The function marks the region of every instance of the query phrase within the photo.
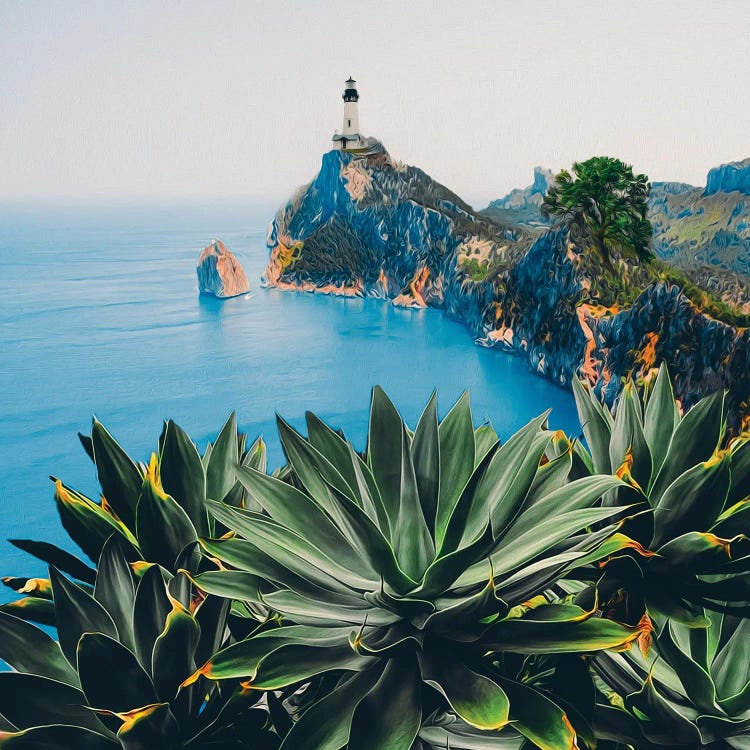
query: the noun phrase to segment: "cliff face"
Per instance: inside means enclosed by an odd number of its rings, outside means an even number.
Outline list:
[[[750,276],[750,159],[716,167],[708,172],[706,189],[679,182],[654,182],[651,187],[648,216],[653,228],[653,249],[656,255],[674,265],[692,272],[705,267],[698,275],[708,278],[707,268],[714,268],[712,284],[724,286],[729,282],[722,275],[722,270]],[[481,213],[493,220],[523,224],[532,229],[549,223],[541,215],[542,201],[554,179],[552,171],[536,167],[533,184],[523,189],[515,189],[506,196],[490,203]]]
[[[530,246],[531,236],[525,229],[504,227],[481,216],[451,191],[430,179],[422,170],[393,161],[380,143],[372,142],[366,154],[331,151],[324,155],[321,170],[310,184],[300,189],[275,217],[269,229],[268,243],[271,253],[265,276],[266,283],[274,286],[349,295],[361,295],[391,298],[403,306],[442,306],[457,265],[482,276],[481,263],[489,257],[512,255]]]
[[[750,276],[750,160],[746,160],[747,167],[744,171],[732,169],[732,164],[709,171],[707,189],[676,183],[653,183],[649,199],[649,215],[653,228],[653,247],[657,255],[683,268],[695,268],[706,265]],[[741,184],[742,179],[746,180],[744,193],[735,186]]]
[[[741,161],[728,163],[712,169],[708,172],[705,194],[708,195],[718,192],[727,192],[738,191],[746,195],[750,195],[750,158]]]
[[[420,170],[394,162],[378,143],[366,156],[331,151],[324,156],[320,173],[279,211],[269,230],[270,259],[266,273],[266,283],[284,288],[388,298],[398,305],[439,307],[465,323],[478,342],[523,356],[533,370],[565,387],[577,376],[586,377],[610,402],[620,389],[622,378],[631,372],[644,380],[652,377],[659,362],[666,359],[673,373],[677,394],[686,406],[719,387],[729,387],[735,407],[750,399],[750,347],[747,331],[710,316],[695,289],[685,291],[657,267],[633,266],[625,259],[616,259],[617,278],[609,285],[593,254],[565,230],[496,225]]]
[[[534,177],[531,185],[521,189],[514,189],[503,198],[493,201],[481,213],[496,221],[534,225],[547,225],[551,223],[541,215],[541,209],[542,203],[549,187],[554,183],[555,173],[551,170],[537,166],[534,170]]]

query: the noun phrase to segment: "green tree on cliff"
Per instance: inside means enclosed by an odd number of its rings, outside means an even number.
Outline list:
[[[650,222],[647,218],[647,203],[650,187],[647,175],[633,173],[632,167],[615,158],[607,157],[594,157],[583,162],[574,162],[572,169],[573,175],[565,169],[559,173],[543,202],[542,211],[545,216],[556,216],[566,225],[581,231],[593,245],[605,265],[612,270],[612,252],[616,250],[623,255],[647,262],[654,258],[650,249],[652,233]]]

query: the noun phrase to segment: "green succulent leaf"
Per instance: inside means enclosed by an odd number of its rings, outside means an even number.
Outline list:
[[[98,420],[94,419],[91,436],[98,477],[103,494],[119,519],[130,529],[134,529],[136,507],[143,479],[138,467]]]
[[[86,699],[80,689],[68,684],[38,675],[9,672],[1,672],[0,677],[3,716],[19,729],[28,729],[36,726],[55,724],[72,724],[103,732],[106,731],[92,711],[86,707]]]
[[[50,567],[50,577],[54,594],[54,603],[56,614],[58,634],[62,651],[73,667],[77,661],[77,648],[79,640],[84,633],[102,633],[114,638],[118,636],[116,625],[107,611],[96,599],[78,586],[61,575],[54,567]]]
[[[497,730],[505,726],[509,720],[509,702],[508,697],[501,687],[491,679],[474,671],[460,661],[451,658],[449,654],[433,654],[428,652],[422,656],[421,667],[423,680],[434,687],[444,695],[453,710],[466,722],[476,728],[486,730]]]
[[[160,456],[160,473],[161,483],[165,493],[173,498],[185,512],[199,535],[209,534],[208,517],[205,506],[206,494],[206,475],[196,446],[186,433],[170,419],[166,425]]]
[[[420,728],[422,716],[421,703],[421,688],[417,665],[406,660],[389,659],[379,680],[358,704],[353,714],[349,745],[360,750],[410,750]]]
[[[0,732],[0,749],[5,750],[72,750],[116,750],[121,747],[116,741],[98,733],[82,727],[66,725],[51,725],[35,727],[31,729],[18,732]]]
[[[234,468],[240,458],[237,424],[235,415],[232,411],[220,432],[215,442],[206,453],[208,457],[205,468],[206,478],[206,496],[210,499],[221,501],[231,491],[235,484]]]
[[[153,684],[149,676],[140,665],[135,655],[115,639],[101,633],[85,633],[80,640],[77,651],[77,666],[82,688],[90,706],[115,712],[126,712],[157,700]]]
[[[157,563],[168,570],[172,570],[178,557],[184,548],[198,540],[196,530],[186,512],[173,498],[162,490],[155,476],[150,473],[143,482],[137,506],[135,523],[140,547],[146,560]]]
[[[50,565],[54,565],[59,570],[80,581],[94,585],[96,571],[87,565],[75,556],[51,543],[24,539],[9,539],[11,544]]]
[[[30,623],[8,614],[0,612],[0,659],[19,672],[36,675],[77,687],[79,683],[75,672],[63,655],[58,643],[43,631]]]

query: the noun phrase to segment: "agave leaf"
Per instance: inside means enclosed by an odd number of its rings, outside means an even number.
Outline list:
[[[208,448],[206,454],[209,458],[204,460],[206,479],[206,497],[219,501],[223,500],[235,485],[234,468],[240,458],[237,424],[234,411],[227,419],[214,444]]]
[[[356,494],[338,470],[310,443],[280,417],[277,417],[279,434],[286,457],[298,478],[312,498],[336,521],[340,521],[338,504],[332,501],[328,487],[329,483],[343,495],[347,497],[356,505]]]
[[[287,567],[287,561],[282,562],[272,554],[268,554],[252,543],[238,539],[219,540],[202,540],[201,545],[207,552],[232,566],[279,584],[314,596],[318,595],[327,600],[335,596],[339,599],[343,597],[345,602],[350,600],[352,591],[330,575],[312,566],[299,565],[292,555],[289,564],[294,567]]]
[[[427,747],[436,749],[449,748],[456,750],[521,750],[525,743],[525,739],[522,735],[506,730],[498,732],[478,730],[458,720],[453,720],[444,725],[424,724],[420,730],[419,736],[424,742],[429,743]]]
[[[200,628],[196,620],[184,606],[175,599],[171,598],[172,608],[165,620],[164,629],[156,639],[153,649],[151,672],[158,699],[164,701],[173,701],[181,683],[194,672],[197,666],[193,656],[200,637]]]
[[[130,529],[134,528],[136,507],[142,483],[142,476],[137,466],[99,421],[94,418],[91,437],[98,477],[105,498],[119,519]]]
[[[172,608],[161,571],[158,565],[150,565],[143,574],[136,590],[133,612],[133,627],[135,647],[135,651],[141,664],[147,671],[151,671],[153,648],[156,640],[163,630],[165,621]],[[136,706],[129,706],[122,710],[128,710]],[[151,701],[144,701],[142,705]]]
[[[658,476],[669,449],[675,425],[679,419],[679,413],[676,406],[668,371],[665,363],[661,364],[653,389],[650,394],[644,411],[643,426],[643,431],[651,454],[653,466],[652,477]]]
[[[475,443],[473,422],[468,391],[464,393],[440,423],[438,430],[440,463],[439,464],[439,495],[435,523],[435,545],[440,548],[454,509],[464,487],[473,473],[475,464]]]
[[[732,544],[735,540],[722,539],[711,533],[692,531],[672,539],[658,549],[659,559],[655,561],[657,566],[665,565],[678,570],[681,566],[689,565],[695,573],[704,573],[719,572],[719,568],[726,562],[732,558]]]
[[[240,511],[213,502],[210,508],[215,517],[223,522],[235,523],[246,540],[273,557],[293,571],[305,570],[311,563],[319,569],[348,587],[366,590],[378,584],[377,574],[371,569],[365,568],[357,557],[358,566],[361,571],[347,567],[345,560],[334,560],[336,550],[335,543],[328,545],[328,555],[301,534],[288,531],[286,527],[265,515],[248,511]]]
[[[0,693],[3,697],[3,716],[19,729],[26,729],[36,726],[63,723],[75,724],[97,731],[106,731],[93,712],[86,707],[86,700],[82,692],[76,687],[40,675],[4,672],[0,676]]]
[[[400,496],[396,526],[392,533],[393,547],[401,569],[414,580],[419,580],[435,555],[435,545],[423,514],[415,472],[409,448],[409,444],[405,429],[402,424]]]
[[[70,553],[48,542],[23,539],[9,539],[11,544],[48,564],[54,565],[60,571],[88,584],[94,584],[96,574],[95,570]]]
[[[57,642],[39,628],[12,615],[0,612],[0,659],[18,672],[33,674],[78,687],[78,677],[64,657]]]
[[[121,550],[121,545],[117,536],[113,535],[105,544],[99,562],[93,596],[104,608],[112,618],[116,626],[119,637],[123,644],[131,648],[134,646],[132,621],[135,596],[135,588],[131,570]]]
[[[443,694],[453,710],[468,724],[482,730],[496,730],[505,726],[509,720],[509,703],[507,695],[499,685],[487,677],[472,670],[463,663],[443,653],[435,655],[427,651],[421,658],[422,679]]]
[[[642,626],[631,627],[609,620],[592,616],[594,612],[588,612],[574,605],[546,604],[535,608],[519,617],[509,617],[490,626],[482,639],[487,642],[487,648],[496,651],[509,651],[517,653],[565,653],[588,652],[609,649],[619,650],[626,649],[645,632]]]
[[[678,674],[683,687],[687,695],[697,709],[702,712],[715,713],[721,710],[717,704],[717,695],[713,680],[707,670],[691,658],[688,652],[682,649],[675,640],[675,631],[680,625],[668,622],[658,637],[659,650]]]
[[[166,494],[158,484],[158,478],[150,472],[143,483],[137,507],[135,525],[137,529],[139,545],[146,560],[158,563],[168,570],[173,570],[177,558],[185,547],[198,541],[196,530],[186,512],[171,496]]]
[[[27,596],[20,599],[0,605],[0,613],[8,614],[23,620],[49,626],[56,626],[55,606],[49,599],[31,596]]]
[[[117,739],[124,750],[145,750],[149,748],[163,748],[167,750],[181,746],[180,737],[180,729],[168,703],[154,703],[132,711],[116,714],[123,722],[117,733]]]
[[[520,733],[541,750],[569,750],[576,747],[575,732],[565,712],[551,700],[531,687],[498,676],[494,678],[510,699],[510,718],[514,729]]]
[[[711,667],[711,674],[717,688],[718,693],[722,700],[726,700],[741,693],[747,693],[750,680],[750,619],[745,618],[740,621],[725,643],[721,647]]]
[[[301,625],[344,625],[359,626],[365,622],[372,626],[383,626],[398,621],[399,616],[380,607],[367,607],[365,598],[358,603],[359,606],[349,606],[338,603],[325,602],[288,590],[279,590],[262,596],[260,600],[274,611]]]
[[[90,706],[116,712],[129,711],[142,705],[157,702],[153,684],[133,653],[115,639],[101,633],[88,632],[81,637],[77,651],[78,660],[77,665],[82,688]]]
[[[284,482],[251,469],[237,467],[237,477],[250,496],[270,517],[303,537],[322,552],[364,575],[378,577],[372,568],[343,535],[328,514],[306,494]],[[254,515],[250,512],[232,508],[216,503],[209,503],[211,513],[229,528],[237,531],[250,541],[254,530]]]
[[[572,382],[573,392],[586,441],[592,456],[594,472],[604,474],[611,472],[612,468],[609,456],[609,450],[612,428],[612,418],[593,393],[575,377]]]
[[[84,633],[103,633],[116,638],[118,634],[116,626],[108,612],[91,596],[74,583],[63,577],[52,565],[49,572],[53,590],[59,640],[64,655],[72,665],[76,665],[76,651],[79,640]]]
[[[352,718],[349,746],[361,750],[410,750],[420,728],[422,716],[421,701],[421,687],[416,663],[410,663],[404,660],[389,659],[379,680],[357,705]]]
[[[619,398],[609,446],[611,467],[619,467],[626,462],[628,456],[632,457],[632,465],[630,471],[637,484],[643,488],[648,487],[652,474],[652,460],[649,447],[644,433],[639,396],[631,380],[625,386]]]
[[[648,739],[659,744],[677,744],[689,747],[701,747],[701,736],[697,727],[670,702],[663,698],[655,689],[650,675],[639,691],[626,697],[626,705],[631,711],[634,707],[646,720],[640,723],[644,733]]]
[[[351,629],[347,627],[319,628],[304,626],[287,626],[270,631],[266,631],[247,639],[232,644],[214,654],[206,663],[184,682],[183,687],[191,684],[201,676],[212,680],[249,678],[245,686],[263,690],[279,689],[329,670],[340,669],[355,671],[366,669],[372,665],[374,660],[357,654],[348,643]]]
[[[352,499],[361,500],[356,492],[357,486],[357,481],[348,446],[344,439],[314,414],[308,411],[305,415],[309,438],[309,442],[325,457],[332,466],[336,467],[350,489],[354,491]]]
[[[478,530],[483,528],[488,516],[491,520],[495,537],[500,538],[518,514],[535,476],[545,449],[550,439],[550,434],[542,429],[549,413],[544,413],[530,422],[515,434],[495,452],[476,491],[474,506],[468,517],[463,540],[474,538]]]
[[[709,460],[720,443],[724,432],[724,392],[718,392],[701,400],[688,411],[675,429],[670,446],[661,469],[652,484],[650,495],[652,505],[656,506],[667,488],[681,475],[698,464]]]
[[[4,750],[71,750],[117,750],[121,747],[116,741],[98,733],[82,727],[60,724],[58,725],[40,726],[18,732],[6,733],[0,732],[0,747]]]
[[[170,419],[166,424],[163,443],[161,447],[159,464],[161,484],[165,493],[173,498],[185,512],[199,535],[207,535],[209,531],[207,513],[205,508],[206,492],[206,475],[196,446],[186,433]]]
[[[55,480],[56,491],[55,498],[62,525],[73,540],[92,561],[98,560],[106,540],[114,533],[120,534],[137,546],[137,541],[123,524],[108,513],[103,508],[84,496],[63,485],[59,480]]]
[[[474,430],[475,440],[475,465],[479,465],[484,458],[494,449],[499,445],[499,438],[491,423],[489,421]]]
[[[573,448],[571,443],[567,450],[538,468],[530,489],[526,498],[526,508],[544,497],[549,493],[562,487],[569,479],[573,463]]]
[[[0,579],[2,584],[18,593],[31,595],[43,599],[51,600],[52,596],[51,585],[49,579],[37,578],[29,578],[7,577]]]
[[[728,505],[732,506],[750,498],[750,438],[744,438],[739,440],[732,446],[731,455],[732,485],[728,499]],[[750,525],[744,528],[750,528]]]
[[[368,463],[374,477],[388,522],[387,527],[380,527],[386,539],[392,540],[396,530],[401,494],[401,476],[403,425],[401,418],[391,401],[379,386],[375,386],[372,393],[367,451]]]
[[[354,710],[363,697],[372,689],[380,675],[376,670],[369,670],[346,677],[330,692],[307,709],[293,726],[281,746],[281,750],[340,750],[348,743]]]
[[[255,469],[261,472],[265,473],[267,469],[267,448],[262,436],[259,436],[252,444],[241,461],[241,465],[247,468]]]
[[[693,466],[677,477],[661,495],[655,509],[655,516],[653,545],[656,549],[668,540],[690,531],[704,531],[720,513],[725,503],[731,482],[730,461],[727,456],[717,456],[710,460]]]
[[[192,578],[193,583],[203,592],[230,599],[248,599],[256,601],[262,578],[244,571],[224,570],[217,571],[207,571]]]

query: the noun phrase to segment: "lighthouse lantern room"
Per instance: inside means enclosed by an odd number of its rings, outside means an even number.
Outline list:
[[[341,150],[356,150],[362,148],[364,144],[364,139],[359,130],[358,109],[359,94],[356,88],[356,81],[350,77],[345,83],[345,89],[343,94],[344,108],[343,126],[341,131],[335,132],[332,139],[334,149]]]

